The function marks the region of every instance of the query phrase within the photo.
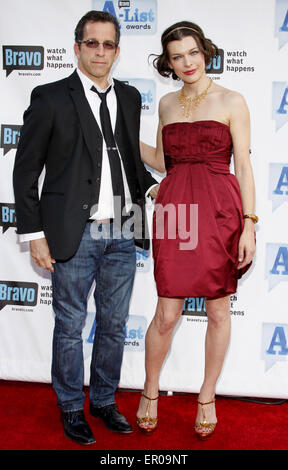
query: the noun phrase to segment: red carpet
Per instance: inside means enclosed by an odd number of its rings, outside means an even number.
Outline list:
[[[214,436],[206,442],[199,441],[193,431],[196,410],[197,396],[190,394],[180,394],[172,396],[161,396],[159,402],[159,427],[156,433],[150,436],[141,435],[134,424],[134,433],[126,435],[120,435],[107,431],[102,422],[89,415],[87,398],[85,411],[86,417],[96,437],[96,444],[87,447],[75,444],[64,436],[54,392],[49,384],[0,381],[1,412],[0,421],[1,436],[0,443],[0,450],[82,450],[86,451],[97,450],[107,451],[112,450],[219,450],[288,450],[288,402],[278,405],[257,404],[228,398],[218,397],[216,402],[218,423]],[[118,391],[117,396],[117,403],[121,411],[133,425],[140,395],[136,392]]]

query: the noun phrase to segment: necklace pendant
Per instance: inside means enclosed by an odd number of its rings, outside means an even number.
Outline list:
[[[193,109],[194,109],[199,106],[204,99],[205,99],[209,89],[212,84],[212,79],[209,79],[209,83],[207,87],[201,94],[197,95],[193,98],[191,97],[187,97],[184,91],[184,85],[182,88],[180,94],[178,98],[178,102],[182,109],[183,109],[183,113],[185,117],[189,118],[192,114]]]

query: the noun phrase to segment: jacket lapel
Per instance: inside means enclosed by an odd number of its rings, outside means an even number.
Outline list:
[[[123,126],[126,131],[125,134],[129,139],[131,145],[135,150],[135,144],[139,146],[139,142],[134,139],[138,137],[137,129],[138,119],[138,108],[132,100],[130,95],[126,92],[126,88],[118,80],[114,79],[115,88],[115,92],[117,97],[117,115],[115,129],[115,135],[122,136],[123,138],[123,132],[122,134]]]
[[[102,155],[102,147],[103,141],[101,132],[92,112],[88,102],[85,95],[81,81],[76,71],[69,77],[69,86],[72,99],[74,102],[76,110],[78,114],[84,138],[93,161],[95,158],[95,149],[98,150],[100,155]]]

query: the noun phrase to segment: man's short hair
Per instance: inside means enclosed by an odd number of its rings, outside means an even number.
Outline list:
[[[114,16],[107,12],[99,11],[95,10],[91,10],[82,17],[78,23],[75,29],[75,42],[79,44],[79,41],[83,40],[84,30],[86,23],[91,22],[109,22],[113,24],[115,28],[115,45],[118,46],[120,39],[120,28],[118,20]]]

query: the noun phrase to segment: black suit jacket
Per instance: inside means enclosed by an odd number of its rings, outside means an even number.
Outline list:
[[[62,80],[37,87],[32,91],[30,107],[24,112],[24,121],[16,155],[13,176],[18,234],[44,231],[52,257],[61,260],[71,258],[78,248],[86,222],[90,215],[90,207],[98,202],[100,186],[103,138],[84,93],[82,84],[76,71],[72,75]],[[141,96],[137,89],[114,79],[117,101],[117,113],[115,136],[123,162],[133,203],[140,200],[150,186],[157,183],[145,168],[140,158],[139,143],[139,135],[141,104]],[[38,193],[38,178],[45,167],[45,176],[40,199]],[[149,239],[144,247],[149,248]]]

